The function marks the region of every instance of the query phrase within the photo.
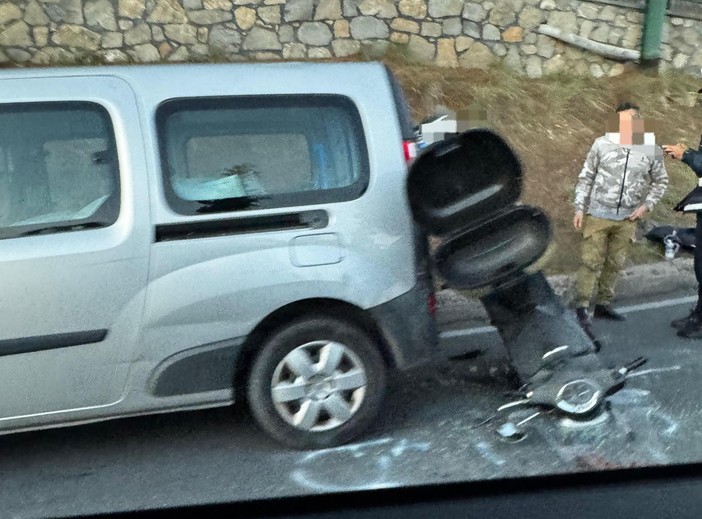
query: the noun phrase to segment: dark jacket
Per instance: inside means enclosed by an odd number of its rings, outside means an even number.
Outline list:
[[[702,145],[698,151],[691,149],[686,150],[682,157],[682,161],[689,166],[700,179],[698,186],[694,189],[682,200],[674,207],[674,211],[687,212],[702,212]]]
[[[702,148],[698,151],[691,149],[686,150],[682,157],[682,161],[690,167],[694,171],[697,176],[702,178],[702,152]]]

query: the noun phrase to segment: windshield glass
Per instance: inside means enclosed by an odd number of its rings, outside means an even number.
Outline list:
[[[642,0],[18,0],[0,3],[0,431],[0,517],[38,518],[259,499],[684,464],[702,459],[702,0],[671,0],[664,6]]]

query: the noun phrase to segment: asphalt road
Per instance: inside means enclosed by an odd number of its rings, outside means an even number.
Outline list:
[[[34,518],[99,513],[381,487],[559,473],[615,467],[702,461],[702,341],[678,340],[668,322],[687,311],[691,304],[677,295],[670,300],[626,303],[627,323],[596,323],[596,329],[604,339],[603,358],[607,361],[627,361],[644,354],[650,360],[613,399],[614,415],[606,415],[604,421],[582,425],[550,415],[538,416],[524,425],[525,437],[519,442],[507,442],[495,433],[497,422],[481,425],[505,400],[504,357],[499,337],[489,328],[474,322],[471,330],[449,329],[443,347],[452,354],[481,349],[485,352],[477,358],[447,361],[432,368],[405,374],[392,380],[388,404],[381,423],[360,443],[311,453],[288,451],[270,441],[246,420],[242,410],[225,409],[155,416],[0,437],[0,515],[4,518]],[[516,422],[534,413],[524,409],[509,417]]]

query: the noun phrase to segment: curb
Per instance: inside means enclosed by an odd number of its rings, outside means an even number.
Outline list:
[[[671,261],[635,266],[622,271],[617,283],[615,303],[623,300],[659,296],[686,289],[695,289],[697,284],[693,268],[693,259],[677,258]],[[452,289],[437,291],[437,317],[439,324],[447,324],[464,321],[490,321],[478,297]],[[556,293],[567,306],[573,306],[575,275],[552,275],[547,278]]]

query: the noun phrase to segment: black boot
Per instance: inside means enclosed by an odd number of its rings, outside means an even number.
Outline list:
[[[702,339],[702,315],[696,312],[694,312],[683,326],[678,332],[677,335],[684,338],[693,339]]]
[[[594,315],[595,317],[605,319],[617,321],[623,321],[627,319],[623,315],[618,313],[614,310],[610,304],[595,304]]]
[[[584,324],[589,326],[591,323],[587,308],[585,307],[579,307],[577,308],[576,309],[576,315],[581,325]]]
[[[581,327],[592,341],[595,347],[595,351],[597,352],[601,351],[601,344],[592,331],[591,327],[592,323],[586,307],[580,307],[576,309],[576,315],[579,323]]]
[[[684,328],[688,323],[690,321],[694,319],[700,319],[701,312],[697,308],[693,308],[687,316],[671,321],[671,327],[680,330]]]

